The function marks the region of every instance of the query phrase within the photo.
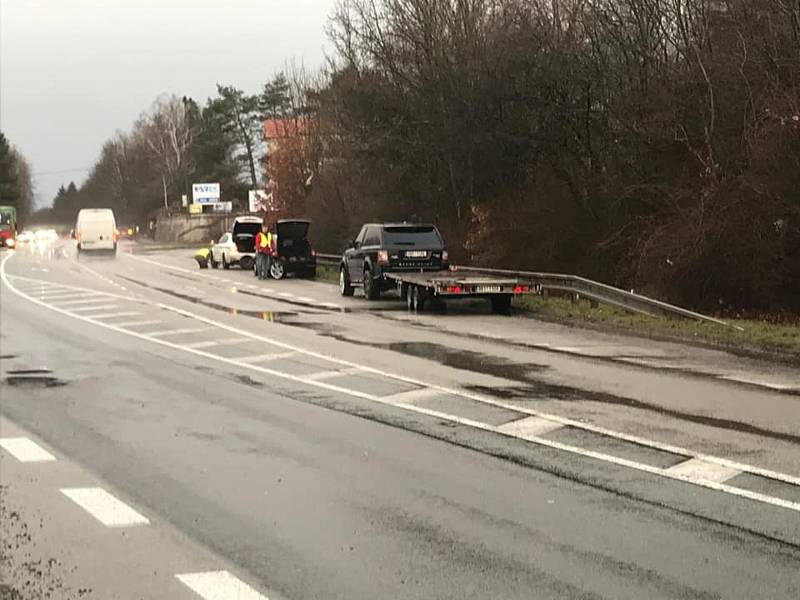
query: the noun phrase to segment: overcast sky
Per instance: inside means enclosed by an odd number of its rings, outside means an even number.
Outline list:
[[[64,173],[53,172],[90,167],[96,160],[103,142],[118,129],[127,130],[139,114],[161,93],[186,94],[202,101],[214,94],[216,82],[234,85],[254,94],[290,58],[315,68],[331,50],[323,30],[337,0],[0,0],[0,128],[32,163],[39,206],[49,204],[60,184],[74,178],[78,184],[86,175],[86,170]]]

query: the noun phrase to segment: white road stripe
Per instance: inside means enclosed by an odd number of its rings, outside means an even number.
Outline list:
[[[105,305],[96,306],[80,307],[68,309],[72,312],[78,313],[83,312],[87,312],[99,310],[112,309],[118,308],[119,306],[115,304],[103,304]],[[105,299],[106,303],[109,300]]]
[[[280,353],[271,353],[252,356],[246,356],[234,359],[235,361],[246,364],[250,364],[276,359],[288,358],[297,354],[297,352],[284,352]]]
[[[500,425],[498,428],[504,433],[510,434],[524,439],[541,436],[563,427],[561,423],[539,417],[535,417],[531,416]]]
[[[108,298],[102,297],[96,298],[90,298],[75,300],[64,301],[60,301],[52,302],[53,305],[60,307],[96,303],[108,302]]]
[[[290,298],[294,297],[293,294],[292,294],[285,292],[278,292],[278,296],[279,295],[283,297]]]
[[[307,378],[316,381],[326,380],[328,379],[356,374],[362,371],[362,369],[358,367],[346,369],[323,371],[307,375]]]
[[[442,391],[435,388],[427,387],[416,389],[383,397],[382,399],[392,403],[407,404],[413,404],[416,402],[432,397],[445,395]]]
[[[297,297],[297,301],[298,300],[309,303],[317,303],[317,300],[308,297],[304,297],[300,296],[302,297]]]
[[[323,302],[319,304],[319,305],[324,307],[336,309],[341,309],[342,307],[343,306],[334,303],[324,302]]]
[[[17,437],[13,438],[0,438],[0,446],[15,457],[19,461],[24,463],[33,462],[39,462],[56,461],[55,457],[33,441],[25,437]]]
[[[585,352],[585,349],[574,347],[552,347],[553,350],[560,352],[575,354],[581,354]]]
[[[124,317],[129,317],[141,315],[141,312],[130,311],[129,312],[103,313],[89,315],[85,315],[89,318],[94,319],[106,319]]]
[[[52,294],[42,293],[44,294],[39,294],[40,299],[48,302],[56,300],[63,300],[73,298],[94,297],[98,297],[97,293],[89,291],[79,292],[63,292]]]
[[[139,321],[134,321],[119,323],[115,323],[114,326],[119,327],[128,327],[150,325],[155,325],[163,322],[159,320],[141,320]]]
[[[168,330],[160,331],[156,331],[144,333],[142,335],[153,337],[163,337],[186,334],[203,332],[207,330],[207,328],[185,328],[181,329]]]
[[[136,525],[148,524],[149,520],[103,489],[98,487],[90,488],[61,488],[61,492],[103,524],[109,527],[122,527]]]
[[[723,483],[741,473],[742,471],[717,464],[711,463],[697,458],[693,458],[666,469],[671,473],[682,475],[692,480],[699,480],[710,481],[716,483]]]
[[[232,338],[199,342],[196,343],[186,344],[186,347],[195,349],[200,348],[208,348],[220,346],[232,345],[253,342],[254,340],[247,338],[238,337],[236,338]]]
[[[800,386],[788,384],[780,384],[746,377],[737,375],[723,375],[718,378],[725,380],[739,383],[743,383],[761,387],[765,387],[776,390],[793,390],[798,388]]]
[[[181,574],[174,576],[180,581],[205,600],[268,600],[268,598],[255,590],[227,571],[218,571],[214,572],[208,572]]]

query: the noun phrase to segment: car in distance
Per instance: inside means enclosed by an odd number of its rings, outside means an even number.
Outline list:
[[[118,236],[114,214],[111,209],[103,208],[86,208],[79,211],[73,235],[77,242],[78,254],[89,251],[103,251],[115,253],[117,249]]]
[[[255,236],[261,230],[262,218],[254,216],[238,216],[234,221],[231,231],[223,234],[218,241],[212,246],[209,264],[212,268],[217,268],[221,265],[224,269],[228,269],[233,265],[239,265],[241,269],[246,270],[253,269],[255,264]]]
[[[270,275],[276,279],[281,279],[287,274],[294,274],[301,277],[315,278],[316,274],[316,252],[309,241],[308,234],[310,226],[310,221],[301,219],[285,219],[278,221],[273,230],[276,234],[277,240],[273,247],[275,252],[270,267]]]
[[[340,265],[339,282],[342,295],[347,296],[353,295],[354,287],[363,286],[365,298],[376,300],[382,291],[394,288],[396,283],[385,276],[389,273],[398,272],[440,271],[449,269],[449,258],[442,236],[433,224],[388,223],[382,224],[364,224],[356,238],[349,243],[343,254]]]

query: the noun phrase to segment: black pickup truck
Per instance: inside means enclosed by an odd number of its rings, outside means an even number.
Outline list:
[[[382,291],[396,289],[407,302],[409,310],[423,310],[428,300],[442,301],[449,298],[470,297],[484,297],[490,300],[493,312],[507,314],[510,310],[512,296],[538,292],[537,287],[512,277],[501,277],[471,272],[467,270],[450,270],[448,253],[441,235],[433,224],[386,223],[388,224],[365,224],[356,238],[350,242],[343,254],[339,270],[340,293],[344,296],[352,296],[356,287],[363,287],[365,298],[376,300]]]

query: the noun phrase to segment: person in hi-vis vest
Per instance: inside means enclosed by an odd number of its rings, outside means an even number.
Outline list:
[[[272,252],[272,235],[268,230],[267,224],[263,222],[261,230],[256,236],[256,242],[255,246],[256,252],[256,269],[255,274],[261,280],[268,279],[270,270],[270,260]]]

